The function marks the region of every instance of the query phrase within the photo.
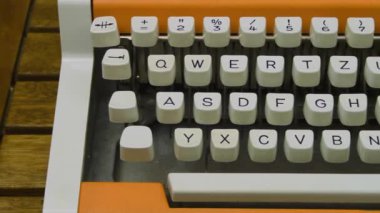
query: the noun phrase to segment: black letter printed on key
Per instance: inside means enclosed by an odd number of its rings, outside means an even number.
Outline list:
[[[203,98],[202,106],[203,105],[204,106],[212,106],[213,105],[212,100],[212,98],[207,97]]]
[[[243,97],[239,97],[238,102],[239,107],[244,107],[248,105],[249,104],[249,100],[248,99]]]
[[[259,143],[265,145],[269,143],[268,137],[269,138],[267,135],[261,135],[258,140],[259,140]],[[264,138],[268,139],[265,141],[262,139]]]
[[[168,98],[164,103],[163,105],[171,105],[175,106],[175,104],[171,97],[168,97]]]
[[[318,99],[315,101],[315,105],[319,108],[325,108],[327,105],[324,99]]]
[[[333,145],[342,145],[342,140],[341,136],[337,135],[333,135],[332,137],[332,141]]]
[[[194,133],[192,133],[192,134],[188,136],[187,134],[186,136],[186,133],[183,134],[187,140],[188,143],[190,143],[190,139],[194,136]]]
[[[221,144],[225,142],[229,144],[231,143],[228,141],[229,134],[228,133],[225,137],[222,133],[220,136],[222,137],[222,141],[219,143]]]

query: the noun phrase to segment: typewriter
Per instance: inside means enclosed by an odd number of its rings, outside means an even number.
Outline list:
[[[44,212],[253,212],[281,210],[286,211],[350,211],[356,209],[375,209],[380,207],[380,42],[378,35],[380,28],[380,0],[346,0],[292,1],[270,0],[263,1],[237,0],[186,1],[176,0],[59,0],[59,11],[62,52],[62,63],[44,203]]]

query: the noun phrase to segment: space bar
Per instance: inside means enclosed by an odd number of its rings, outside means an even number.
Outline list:
[[[170,173],[168,176],[168,186],[172,201],[177,202],[281,202],[326,203],[340,203],[344,202],[353,203],[380,203],[380,186],[379,182],[380,178],[380,174],[280,174],[258,173]]]

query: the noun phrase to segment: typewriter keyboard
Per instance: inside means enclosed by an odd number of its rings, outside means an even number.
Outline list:
[[[85,179],[124,181],[156,181],[167,184],[173,201],[185,202],[282,201],[276,194],[287,194],[286,202],[378,202],[379,194],[359,197],[360,193],[379,192],[379,185],[365,184],[374,180],[371,174],[380,174],[380,42],[375,33],[375,20],[367,17],[355,17],[346,19],[344,34],[338,34],[338,19],[333,17],[316,17],[311,20],[303,20],[299,17],[276,17],[272,34],[267,33],[265,17],[241,17],[239,21],[239,33],[231,34],[229,17],[204,17],[203,22],[203,34],[196,34],[194,17],[169,17],[167,21],[167,32],[159,32],[158,17],[132,17],[131,22],[131,34],[120,36],[115,17],[99,17],[94,19],[91,29],[95,56],[93,87],[87,154],[89,160]],[[310,21],[309,33],[303,34],[302,21]],[[358,175],[362,175],[359,183],[348,186]],[[262,183],[257,185],[249,185],[251,181]]]

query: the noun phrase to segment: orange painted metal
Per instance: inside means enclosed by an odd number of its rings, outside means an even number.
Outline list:
[[[107,182],[83,182],[81,186],[79,209],[79,213],[102,213],[106,212],[115,213],[195,213],[268,213],[272,212],[285,213],[363,213],[373,213],[378,211],[368,210],[348,210],[326,209],[283,209],[233,208],[171,208],[168,204],[163,185],[159,183],[147,183]]]
[[[280,16],[300,16],[303,20],[303,32],[308,34],[310,21],[312,17],[337,17],[339,20],[339,28],[340,34],[344,32],[347,17],[373,17],[376,21],[376,32],[379,33],[380,29],[380,0],[293,0],[289,1],[285,0],[93,0],[93,16],[95,17],[112,15],[116,17],[119,27],[120,32],[125,33],[130,33],[130,20],[132,16],[155,16],[159,17],[160,33],[167,33],[167,18],[170,16],[194,16],[196,21],[196,32],[202,33],[202,21],[204,16],[228,16],[231,20],[231,33],[237,33],[239,18],[245,16],[263,16],[267,18],[267,30],[269,33],[273,32],[273,28],[274,18]]]

